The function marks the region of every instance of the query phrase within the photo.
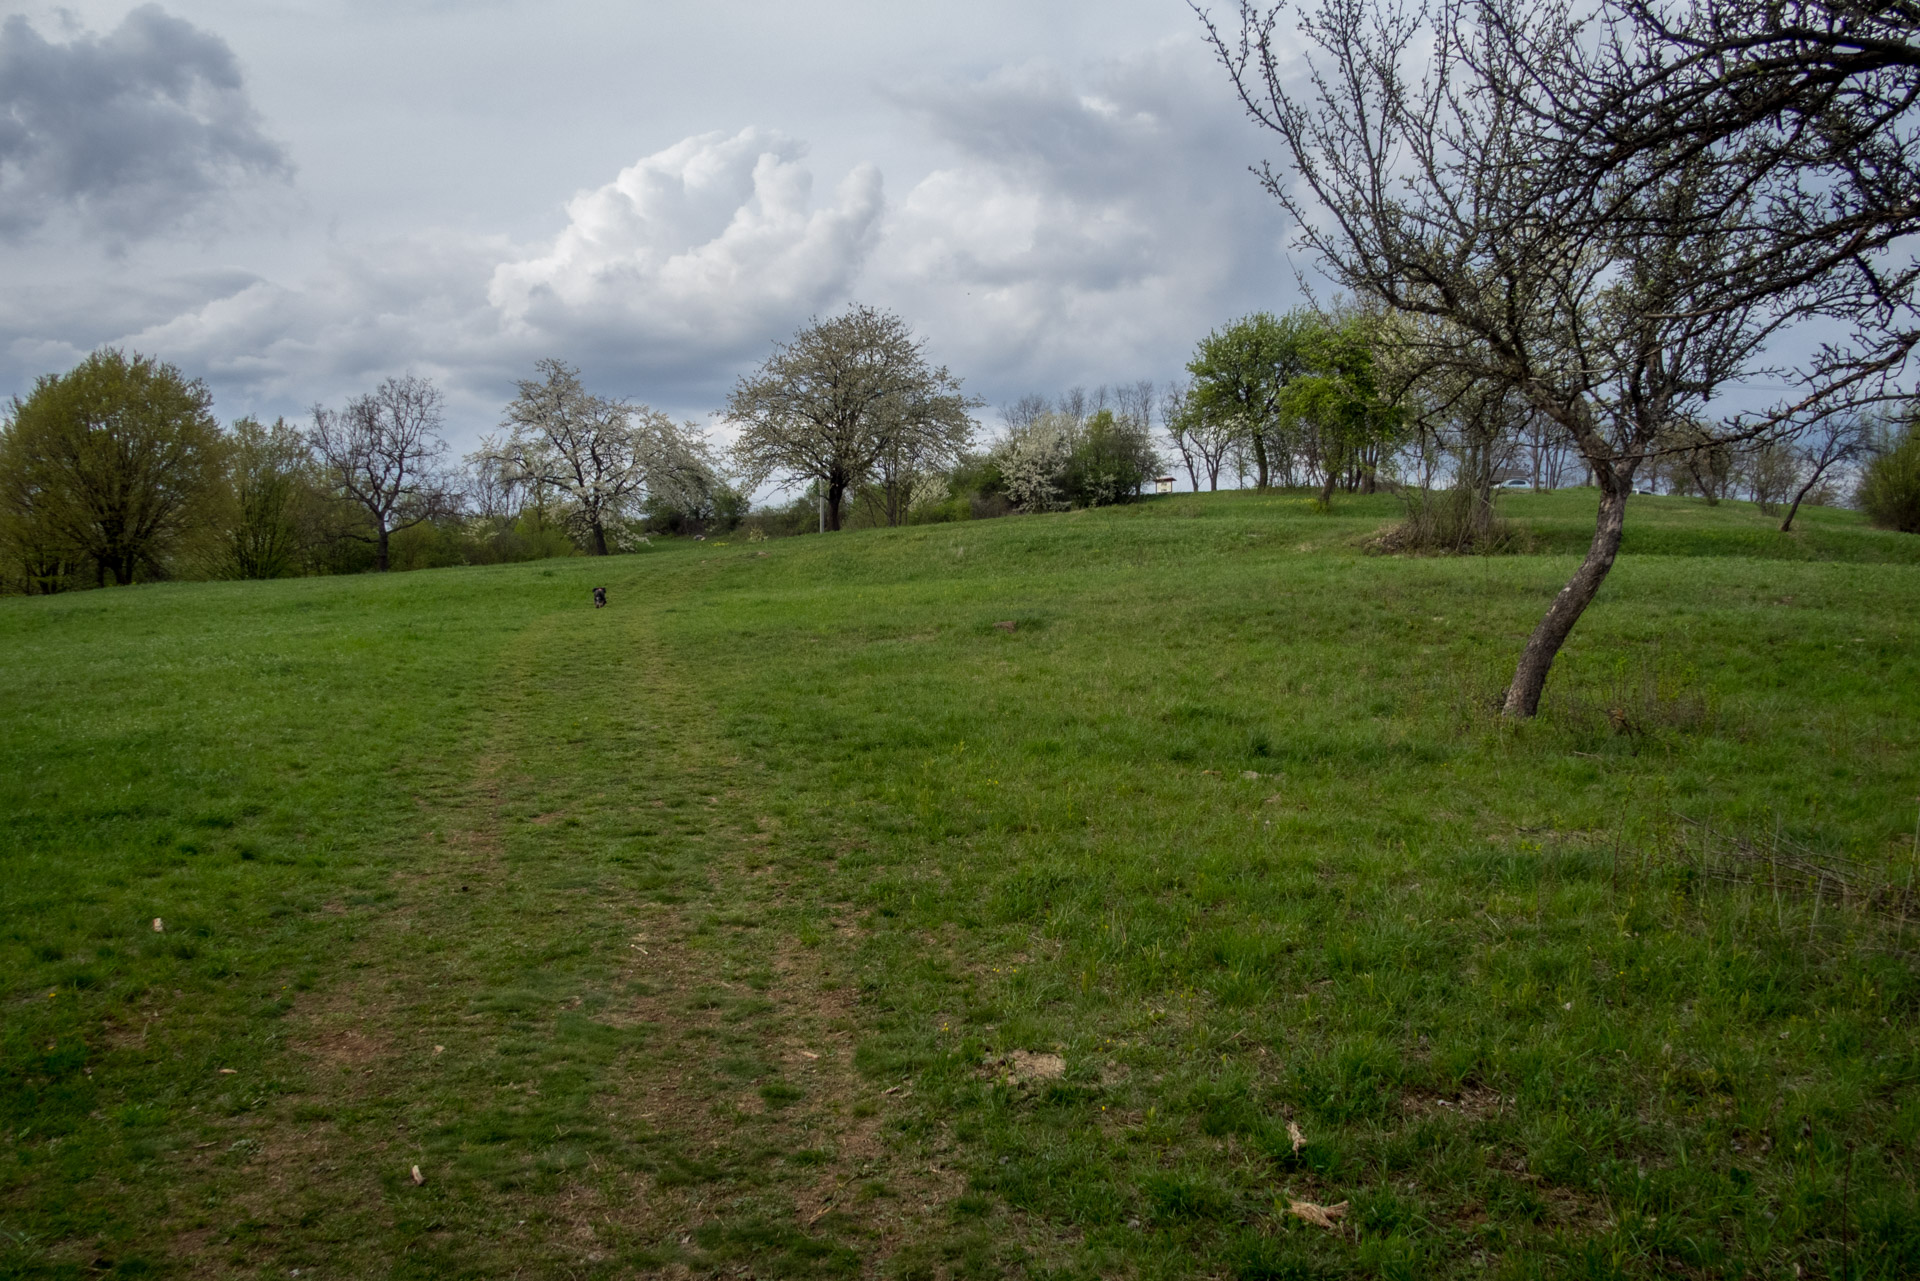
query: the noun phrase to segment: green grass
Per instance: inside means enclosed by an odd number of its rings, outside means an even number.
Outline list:
[[[0,975],[0,1275],[622,1276],[669,1267],[770,1276],[1795,1276],[1899,1277],[1920,1271],[1920,977],[1903,920],[1762,879],[1709,881],[1683,851],[1704,830],[1842,855],[1898,887],[1911,874],[1920,737],[1920,543],[1822,508],[1786,537],[1747,504],[1635,498],[1623,558],[1557,665],[1539,721],[1506,725],[1490,710],[1522,642],[1586,545],[1591,494],[1503,495],[1535,555],[1425,559],[1367,556],[1390,501],[1220,494],[1086,513],[740,544],[679,544],[620,559],[262,584],[177,585],[0,602]],[[1063,1055],[1064,1075],[1008,1078],[1015,1050]],[[1291,1200],[1350,1206],[1337,1232],[1286,1213]]]

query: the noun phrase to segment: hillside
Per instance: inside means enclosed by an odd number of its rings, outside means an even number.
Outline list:
[[[1396,504],[1343,497],[1323,516],[1298,495],[1184,495],[1127,508],[769,541],[662,544],[636,555],[380,576],[149,587],[0,602],[0,973],[6,974],[0,1164],[0,1276],[623,1276],[657,1270],[777,1276],[1581,1276],[1912,1275],[1920,1270],[1920,982],[1910,928],[1920,741],[1920,541],[1817,509],[1788,537],[1746,504],[1635,498],[1622,560],[1557,665],[1539,722],[1508,725],[1490,711],[1523,641],[1586,543],[1591,494],[1503,496],[1538,552],[1497,558],[1380,558],[1361,547]],[[1347,1205],[1324,1227],[1290,1204]]]

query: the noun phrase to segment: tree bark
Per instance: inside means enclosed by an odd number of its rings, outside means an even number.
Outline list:
[[[1631,474],[1622,475],[1609,467],[1600,476],[1602,492],[1595,533],[1583,563],[1559,593],[1529,639],[1504,700],[1503,715],[1528,719],[1536,715],[1550,668],[1562,645],[1610,572],[1622,539],[1626,502],[1631,493]]]
[[[838,532],[842,529],[841,506],[847,486],[844,480],[830,479],[828,486],[828,505],[826,525],[829,532]]]
[[[605,556],[609,554],[604,528],[597,515],[591,522],[591,554],[597,556]]]
[[[379,527],[376,542],[376,571],[384,573],[389,571],[390,561],[389,555],[390,535],[389,529],[383,524]]]
[[[1256,430],[1250,435],[1255,455],[1257,476],[1256,485],[1262,491],[1269,487],[1269,466],[1264,433]]]

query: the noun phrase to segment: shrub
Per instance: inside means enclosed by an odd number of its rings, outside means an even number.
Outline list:
[[[1048,413],[1040,416],[1029,424],[1011,429],[995,449],[994,456],[1004,494],[1013,507],[1025,513],[1058,510],[1065,507],[1059,475],[1072,454],[1071,421],[1064,415]]]
[[[1920,433],[1910,421],[1888,448],[1871,461],[1863,475],[1857,496],[1859,504],[1874,525],[1910,533],[1920,533]]]
[[[1074,436],[1065,467],[1064,488],[1070,500],[1079,506],[1094,507],[1130,501],[1138,496],[1147,480],[1156,474],[1159,462],[1145,427],[1133,419],[1119,417],[1104,408],[1087,418]]]
[[[1496,554],[1526,551],[1527,540],[1522,532],[1494,515],[1474,490],[1465,487],[1441,491],[1417,489],[1406,493],[1407,515],[1402,521],[1384,530],[1371,541],[1371,549],[1384,553],[1435,554]]]
[[[1024,512],[1058,511],[1068,507],[1095,507],[1134,500],[1160,464],[1147,431],[1139,421],[1103,408],[1082,420],[1066,412],[1046,412],[1010,429],[993,450],[990,461],[997,468],[1000,492],[1011,507]]]

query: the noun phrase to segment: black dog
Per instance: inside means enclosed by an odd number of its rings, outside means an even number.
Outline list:
[[[604,607],[607,603],[606,587],[594,587],[593,594],[594,605],[596,609]]]

